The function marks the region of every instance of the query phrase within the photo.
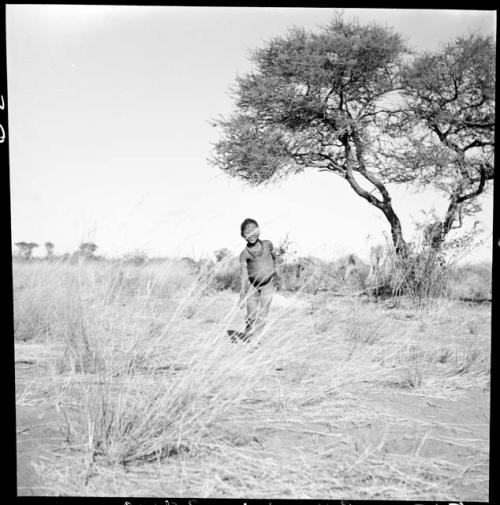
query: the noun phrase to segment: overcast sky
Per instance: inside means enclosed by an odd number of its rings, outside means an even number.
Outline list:
[[[282,35],[293,25],[313,29],[328,22],[336,12],[332,9],[306,8],[254,8],[7,5],[7,52],[12,228],[13,241],[55,242],[57,253],[75,250],[81,241],[94,240],[100,254],[115,255],[141,248],[153,255],[206,255],[223,246],[236,253],[245,245],[239,235],[239,223],[248,216],[259,220],[263,237],[278,243],[287,233],[301,253],[330,258],[353,251],[365,258],[371,244],[382,241],[389,228],[382,214],[357,196],[337,175],[308,171],[266,189],[249,188],[206,163],[220,133],[208,121],[231,112],[232,104],[228,92],[237,75],[250,70],[249,51],[272,37]],[[344,9],[345,15],[366,23],[374,21],[393,26],[417,50],[431,50],[459,35],[474,32],[495,34],[496,12],[383,9]],[[438,193],[413,194],[400,189],[394,191],[394,206],[401,219],[408,240],[415,225],[431,207],[443,214],[447,201]],[[482,198],[483,208],[480,218],[487,237],[491,235],[492,191]],[[485,247],[476,250],[471,259],[490,259],[490,239]],[[35,254],[44,254],[42,246]]]

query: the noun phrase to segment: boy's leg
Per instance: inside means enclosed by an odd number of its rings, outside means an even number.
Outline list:
[[[247,295],[247,315],[245,320],[246,324],[245,335],[250,336],[254,333],[256,321],[259,309],[260,299],[259,291],[253,286],[250,286]]]
[[[273,281],[270,281],[269,283],[259,289],[260,300],[260,304],[255,324],[255,332],[260,333],[263,329],[266,323],[267,318],[269,311],[273,295],[275,290]]]

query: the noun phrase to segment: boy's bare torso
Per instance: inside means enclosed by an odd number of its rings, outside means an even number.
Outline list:
[[[256,244],[251,247],[246,247],[240,255],[240,264],[243,269],[247,269],[248,273],[248,279],[254,286],[267,284],[271,280],[275,273],[274,262],[274,254],[272,242],[268,240],[259,240]]]

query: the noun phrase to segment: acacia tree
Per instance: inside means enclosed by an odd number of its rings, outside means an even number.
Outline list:
[[[417,128],[416,123],[426,122],[419,113],[420,109],[418,88],[412,88],[412,73],[424,66],[418,57],[412,65],[404,64],[403,57],[410,55],[400,36],[388,28],[376,25],[361,26],[356,22],[337,18],[318,33],[310,33],[298,28],[291,29],[286,36],[273,39],[252,53],[251,59],[256,69],[244,77],[238,77],[234,91],[236,110],[229,118],[220,118],[213,123],[223,129],[223,137],[214,146],[215,153],[210,162],[232,176],[240,178],[254,185],[269,183],[287,175],[311,168],[332,173],[343,178],[357,194],[383,213],[390,225],[393,243],[397,253],[405,253],[406,246],[400,221],[394,209],[387,184],[395,182],[412,182],[416,177],[413,159],[405,164],[401,153],[402,131]],[[427,159],[415,151],[415,158],[424,166]],[[452,138],[451,132],[445,131],[445,137]],[[428,100],[432,103],[437,99],[431,95]],[[468,193],[459,192],[459,200]],[[468,59],[464,58],[462,63],[466,68]],[[453,121],[452,115],[448,114],[449,121]]]
[[[54,247],[55,247],[54,243],[48,241],[43,245],[45,245],[46,251],[46,258],[49,259],[53,257],[54,253]]]
[[[23,241],[24,242],[19,242],[14,244],[20,249],[20,254],[22,255],[23,259],[29,260],[32,256],[33,249],[39,246],[37,243],[31,242],[28,243]]]
[[[15,246],[18,247],[19,251],[19,255],[24,259],[27,259],[28,257],[29,252],[28,245],[25,241],[21,241],[23,242],[19,242],[15,243]]]
[[[364,26],[338,18],[317,33],[310,33],[294,27],[285,37],[273,39],[262,48],[254,51],[251,58],[256,67],[255,71],[246,76],[238,78],[235,92],[237,112],[228,119],[220,119],[214,123],[223,128],[224,138],[216,143],[213,163],[231,175],[242,178],[252,184],[260,184],[273,181],[288,174],[312,168],[333,173],[345,179],[356,193],[381,211],[390,223],[394,245],[399,249],[405,244],[399,219],[393,208],[388,189],[369,162],[366,151],[373,127],[379,126],[379,118],[385,111],[384,103],[397,88],[396,69],[405,50],[401,37],[388,28],[375,25]]]
[[[84,257],[89,258],[95,257],[94,256],[94,254],[98,247],[95,243],[91,242],[82,242],[79,246],[79,254]]]
[[[434,249],[440,249],[450,229],[462,227],[462,216],[475,214],[479,209],[477,197],[485,191],[488,182],[494,178],[495,80],[495,46],[493,38],[473,34],[467,37],[460,37],[444,46],[440,51],[420,55],[402,69],[402,83],[405,111],[387,130],[391,134],[392,150],[379,149],[379,153],[386,156],[387,163],[382,163],[385,177],[392,181],[409,183],[414,186],[425,187],[430,186],[445,193],[449,199],[446,214],[427,228],[427,239]]]

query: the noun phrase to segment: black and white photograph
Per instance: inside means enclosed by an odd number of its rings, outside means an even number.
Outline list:
[[[136,5],[6,4],[6,94],[1,99],[9,114],[2,141],[8,141],[10,206],[17,496],[137,497],[484,502],[490,501],[490,405],[493,232],[493,203],[497,14],[496,10]]]

